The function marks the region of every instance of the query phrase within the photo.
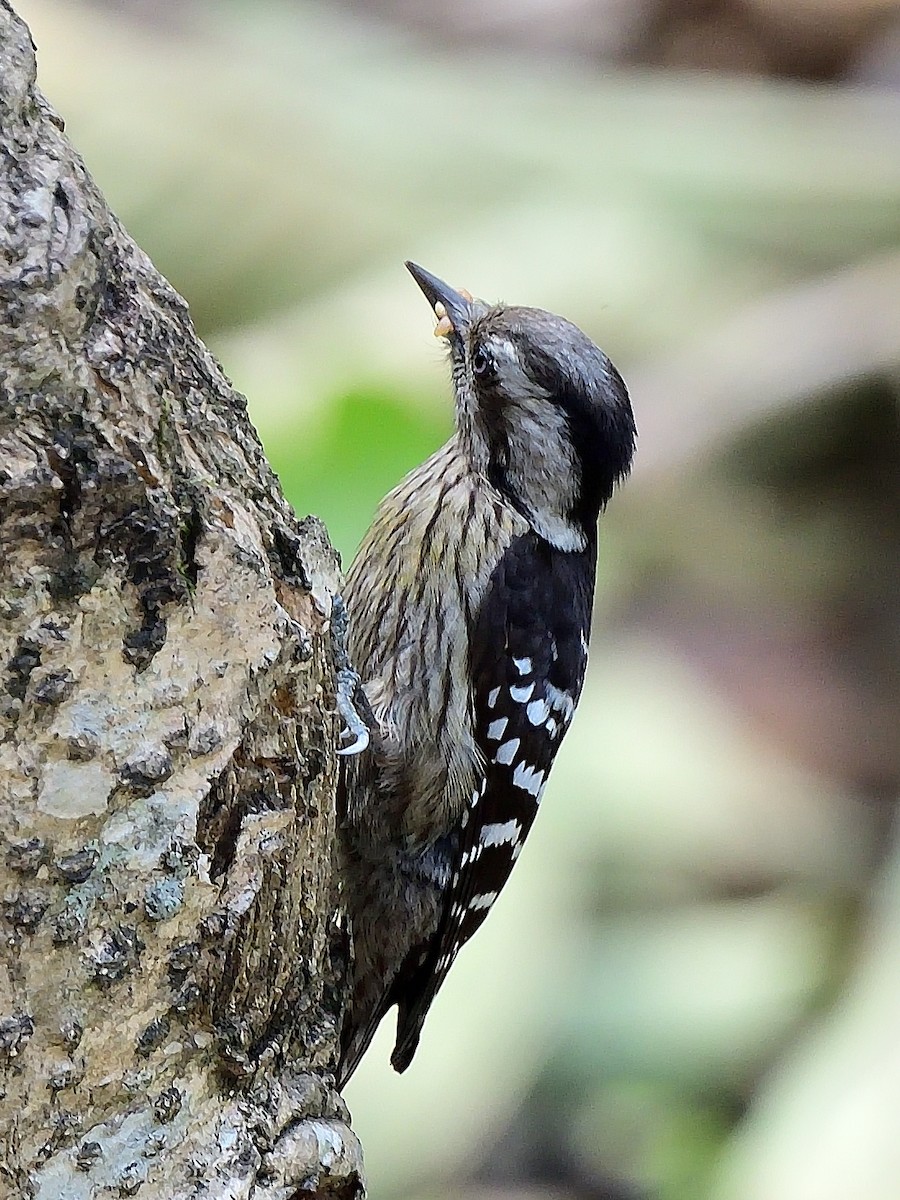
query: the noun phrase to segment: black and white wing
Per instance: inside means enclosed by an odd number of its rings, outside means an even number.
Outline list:
[[[494,573],[471,629],[469,645],[476,737],[486,771],[463,817],[453,855],[453,872],[441,924],[429,951],[399,997],[398,1036],[392,1062],[397,1070],[404,1070],[414,1054],[424,1017],[459,950],[481,925],[507,879],[534,820],[555,755],[574,713],[585,675],[597,552],[593,538],[583,551],[562,552],[532,532],[511,543]]]

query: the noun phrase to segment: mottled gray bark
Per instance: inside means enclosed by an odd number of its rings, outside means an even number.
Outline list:
[[[0,3],[0,913],[0,1196],[77,1199],[138,1194],[141,1198],[352,1196],[359,1190],[360,1152],[341,1101],[328,1087],[340,1001],[341,952],[334,859],[335,722],[327,617],[339,577],[334,555],[318,522],[295,520],[264,458],[244,405],[193,331],[185,305],[120,227],[63,135],[61,123],[35,88],[35,61],[28,31],[5,3]]]

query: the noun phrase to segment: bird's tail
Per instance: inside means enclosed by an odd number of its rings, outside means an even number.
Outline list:
[[[398,1017],[396,1042],[391,1058],[391,1064],[398,1073],[402,1073],[410,1064],[418,1046],[424,1022],[436,994],[444,980],[455,956],[451,955],[442,960],[437,959],[441,939],[436,938],[432,944],[427,955],[418,957],[415,969],[400,979],[395,989],[395,996],[398,1006]]]
[[[336,1085],[340,1091],[349,1081],[370,1044],[379,1024],[390,1006],[390,1002],[379,1004],[370,1012],[367,1018],[360,1021],[353,1020],[353,1013],[348,1013],[345,1023],[342,1039],[341,1052],[336,1073]]]
[[[413,1021],[405,1020],[401,1010],[398,1020],[398,1027],[397,1040],[390,1061],[394,1070],[399,1073],[403,1073],[411,1063],[418,1046],[422,1028],[424,1023],[425,1011],[419,1013]]]

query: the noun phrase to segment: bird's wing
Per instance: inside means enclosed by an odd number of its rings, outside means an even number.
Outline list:
[[[426,956],[399,996],[398,1038],[392,1061],[399,1071],[411,1062],[424,1018],[459,949],[480,926],[509,875],[535,817],[545,782],[580,695],[586,667],[594,580],[595,544],[577,552],[561,552],[531,532],[513,541],[492,576],[473,627],[469,642],[476,740],[485,762],[484,776],[471,797],[459,829],[447,902],[440,925]]]

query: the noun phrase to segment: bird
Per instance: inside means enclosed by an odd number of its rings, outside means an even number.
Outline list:
[[[571,321],[538,308],[485,303],[408,261],[406,267],[435,312],[435,334],[446,341],[455,406],[455,429],[449,440],[384,497],[351,565],[344,590],[349,657],[359,678],[370,739],[341,761],[338,802],[342,860],[342,896],[349,923],[351,951],[336,1080],[340,1088],[350,1079],[384,1015],[397,1005],[397,1033],[391,1064],[400,1073],[412,1062],[428,1011],[460,949],[482,924],[512,870],[535,818],[550,770],[580,698],[587,662],[596,567],[598,518],[632,465],[637,433],[626,383],[604,352]]]

